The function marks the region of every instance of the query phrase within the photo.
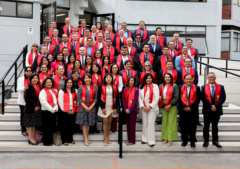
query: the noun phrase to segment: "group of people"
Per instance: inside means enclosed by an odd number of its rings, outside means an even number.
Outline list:
[[[19,94],[18,101],[21,112],[22,135],[29,136],[28,144],[39,145],[34,136],[36,129],[41,129],[43,133],[43,144],[50,147],[53,143],[53,133],[57,131],[61,132],[62,143],[66,146],[75,143],[72,136],[81,126],[84,137],[84,144],[88,147],[91,142],[88,137],[89,132],[98,133],[97,125],[99,116],[103,119],[102,128],[104,135],[104,147],[111,143],[108,137],[110,133],[117,131],[118,114],[121,106],[123,110],[123,120],[127,127],[127,145],[135,145],[136,125],[137,116],[142,120],[142,144],[147,144],[152,148],[155,144],[155,122],[161,108],[162,120],[157,123],[162,125],[161,132],[162,144],[171,146],[173,141],[178,140],[178,125],[180,129],[183,148],[190,142],[191,147],[195,147],[197,125],[202,125],[199,121],[199,104],[202,99],[203,105],[204,126],[203,131],[204,142],[202,146],[209,147],[209,127],[212,126],[212,144],[218,147],[222,147],[218,141],[218,123],[223,112],[222,106],[226,99],[224,87],[216,82],[216,76],[214,72],[208,74],[208,83],[200,88],[198,84],[198,74],[197,70],[198,50],[192,46],[192,39],[187,39],[185,44],[179,41],[179,33],[173,34],[173,41],[167,42],[160,27],[156,29],[156,35],[150,35],[143,21],[139,22],[139,28],[133,32],[127,29],[127,24],[123,22],[121,28],[115,32],[107,20],[103,29],[99,22],[91,27],[91,31],[86,26],[86,20],[81,21],[81,27],[70,24],[70,18],[65,18],[66,25],[61,28],[60,35],[56,26],[56,22],[51,22],[51,27],[46,33],[43,45],[33,44],[31,50],[26,57],[26,65],[24,76],[18,79],[18,90]]]

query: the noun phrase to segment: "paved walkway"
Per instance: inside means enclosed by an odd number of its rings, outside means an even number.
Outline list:
[[[176,153],[168,154],[124,154],[124,157],[121,159],[118,158],[118,154],[99,154],[59,153],[51,153],[47,154],[35,153],[23,153],[19,154],[15,153],[2,153],[0,156],[0,169],[64,169],[107,169],[171,169],[240,169],[240,154],[215,154],[211,153],[205,154],[174,154]]]

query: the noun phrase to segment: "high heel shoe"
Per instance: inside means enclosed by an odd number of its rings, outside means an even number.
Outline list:
[[[28,138],[28,144],[34,145],[38,145],[39,143],[37,141],[34,143],[32,143]]]

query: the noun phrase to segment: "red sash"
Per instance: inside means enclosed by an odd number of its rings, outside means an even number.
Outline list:
[[[95,47],[93,46],[91,46],[91,55],[92,59],[94,59],[95,51]],[[86,49],[85,56],[87,56],[88,45],[87,47],[87,45],[83,47]]]
[[[114,48],[115,47],[111,46],[110,53],[110,63],[112,64],[114,60],[115,52]],[[106,45],[103,49],[103,56],[107,56],[107,47]]]
[[[66,24],[63,28],[64,35],[65,34],[67,34],[68,36],[67,26]],[[72,25],[70,25],[71,33],[73,32],[72,27]]]
[[[65,65],[63,63],[61,64],[58,62],[60,61],[55,61],[54,73],[56,76],[57,72],[57,68],[59,65]]]
[[[102,79],[101,75],[98,75],[98,78],[99,84],[98,86],[97,80],[94,74],[92,74],[92,84],[95,84],[96,87],[100,86],[102,83]]]
[[[182,54],[180,57],[180,68],[184,68],[185,67],[184,62],[184,58]],[[192,58],[188,55],[187,54],[187,58],[191,58],[190,59]],[[191,66],[192,68],[192,63]]]
[[[153,97],[153,84],[152,82],[149,86],[149,94],[150,98],[149,99],[149,103],[152,103]],[[144,89],[144,98],[143,102],[145,107],[146,107],[145,101],[145,97],[147,92],[147,84],[145,84]]]
[[[93,103],[95,96],[95,89],[93,85],[90,85],[89,98],[89,106],[87,107],[90,107]],[[84,104],[87,106],[86,99],[86,85],[83,85],[82,89],[81,98]],[[82,106],[81,104],[81,108],[85,108]]]
[[[189,50],[191,50],[191,55],[195,60],[196,54],[195,48],[193,48],[193,47]]]
[[[218,104],[216,103],[220,100],[221,94],[221,90],[220,85],[215,82],[214,88],[215,90],[215,104]],[[211,95],[210,88],[210,84],[208,83],[205,88],[205,92],[204,90],[205,94],[205,98],[211,103],[209,104],[212,104]]]
[[[39,77],[39,82],[42,87],[44,86],[42,86],[44,79],[45,81],[45,78],[42,72],[41,74],[40,72]],[[47,73],[46,74],[46,78],[49,77],[51,76]]]
[[[85,43],[85,36],[80,39],[82,40],[80,40],[84,47]]]
[[[72,42],[73,31],[69,36],[69,40],[68,38],[69,42]],[[77,42],[78,41],[79,43],[79,41],[81,37],[82,36],[78,33],[77,32],[78,38]]]
[[[51,27],[48,32],[48,34],[51,38],[53,35],[53,31]]]
[[[184,83],[184,77],[187,73],[188,74],[186,69],[185,66],[182,70],[182,80]],[[195,79],[195,72],[193,68],[190,68],[190,76],[191,74],[193,78],[193,82]]]
[[[30,67],[32,67],[33,63],[33,52],[31,52],[29,53],[28,62]],[[37,51],[35,54],[35,56],[38,56],[39,55]]]
[[[115,37],[113,32],[111,32],[111,34],[110,39],[114,42],[115,41]]]
[[[179,40],[178,43],[178,50],[179,56],[181,54],[182,50],[182,44]],[[175,46],[175,41],[173,39],[174,44]]]
[[[118,88],[119,84],[119,75],[117,73],[115,79],[113,79],[113,83],[117,85]]]
[[[119,36],[116,40],[116,47],[118,52],[120,52],[120,43],[121,39]],[[127,39],[125,36],[123,39],[124,44],[123,42],[123,46],[127,46]]]
[[[140,62],[142,66],[144,65],[145,61],[145,54],[146,53],[142,52],[139,57]],[[150,63],[153,65],[154,59],[154,58],[150,52],[148,54]]]
[[[95,48],[99,49],[99,44],[97,40],[95,43]],[[102,41],[102,48],[106,47],[105,46],[105,43]]]
[[[53,75],[52,68],[48,68],[48,72],[46,72],[50,75]]]
[[[161,34],[160,38],[160,42],[158,42],[158,36],[156,34],[156,44],[160,44],[163,50],[164,46],[164,38]]]
[[[79,51],[80,45],[78,41],[77,42],[75,46],[75,54],[76,56],[79,55]],[[73,43],[75,42],[71,42],[72,47],[73,45]]]
[[[78,86],[79,88],[82,84],[82,81],[80,80],[78,80]]]
[[[24,87],[29,85],[30,84],[29,79],[25,78],[24,79]]]
[[[132,35],[131,31],[127,30],[128,32],[128,37],[132,37]],[[119,33],[121,29],[119,29],[116,34],[117,37],[120,37],[120,33]]]
[[[135,57],[136,51],[135,47],[133,46],[131,46],[131,53],[128,54],[132,56]]]
[[[54,102],[53,97],[49,90],[46,88],[44,88],[45,92],[47,96],[47,101],[52,108],[54,108]],[[52,90],[53,94],[55,95],[57,100],[58,100],[58,92],[53,89]]]
[[[181,100],[183,103],[183,105],[190,107],[195,101],[197,96],[197,92],[196,88],[194,84],[192,84],[190,91],[189,105],[187,105],[187,87],[185,83],[182,87],[181,92]]]
[[[54,81],[54,90],[55,88],[58,92],[59,89],[60,77],[58,74],[58,72],[55,76]],[[64,81],[67,79],[63,74]]]
[[[104,64],[102,67],[102,79],[104,79],[106,73]],[[108,65],[108,73],[110,73],[111,67],[112,66]]]
[[[67,65],[67,77],[69,73],[72,69],[71,63]]]
[[[68,91],[66,94],[64,91],[63,108],[65,112],[70,111],[70,100]],[[77,92],[73,91],[75,92],[71,93],[72,95],[72,100],[73,110],[71,110],[75,113],[77,113],[79,111],[77,101]]]
[[[122,59],[122,54],[121,54],[119,55],[118,55],[116,63],[117,63],[119,69],[120,71]],[[127,55],[128,59],[131,60],[133,66],[134,68],[134,61],[130,55]]]
[[[53,55],[54,53],[54,49],[52,44],[49,44],[49,52],[48,53]],[[45,43],[42,45],[47,46]]]
[[[167,88],[166,95],[165,104],[168,105],[171,103],[172,99],[173,87],[171,83],[170,83]],[[162,85],[159,91],[159,100],[158,105],[161,109],[163,102],[163,91],[165,87],[165,85]]]
[[[166,68],[166,62],[167,64],[166,60],[166,56],[163,54],[161,57],[161,68],[162,70]],[[172,59],[168,54],[168,60],[172,60]]]
[[[147,30],[145,29],[143,29],[143,43],[147,38]],[[136,34],[142,34],[140,33],[140,29],[141,28],[137,29]]]
[[[146,71],[142,71],[144,72],[141,72],[140,80],[140,84],[144,83],[143,82],[143,79],[146,73]],[[155,76],[155,72],[151,71],[148,72],[153,76],[153,82],[154,82],[156,77]]]
[[[70,56],[71,50],[71,46],[69,42],[67,42],[67,47],[69,50],[68,56],[69,54]],[[59,51],[61,51],[62,52],[64,47],[63,42],[62,42],[59,47]]]
[[[42,54],[38,56],[37,62],[37,66],[39,66],[40,62],[41,64]]]
[[[79,34],[82,34],[83,33],[82,28],[81,26],[78,31]],[[86,31],[86,26],[85,29]]]
[[[176,83],[178,75],[176,70],[174,69],[172,69],[172,71],[173,83]],[[168,69],[166,69],[168,68],[164,69],[162,74],[162,78],[164,78],[165,73],[168,73]]]
[[[116,85],[113,84],[112,86],[113,88],[114,97],[113,98],[113,102],[112,109],[115,109],[115,105],[118,92],[118,90],[116,86]],[[106,103],[106,85],[102,85],[101,92],[101,98],[102,102]]]
[[[84,70],[86,74],[88,71],[88,66],[86,65],[84,65]],[[90,66],[90,68],[91,68],[91,67]]]
[[[130,108],[134,101],[135,95],[135,87],[133,86],[129,92],[129,87],[125,90],[124,99],[128,109],[130,109]]]
[[[52,37],[52,46],[53,44],[56,48],[59,43],[59,38],[57,36],[57,40],[56,42],[55,37]]]
[[[93,63],[97,63],[101,68],[102,66],[102,59],[100,57],[100,63],[97,62],[97,59],[94,60]]]
[[[37,99],[37,106],[39,106],[40,105],[39,100],[39,94],[41,90],[41,89],[37,83],[36,87],[37,86],[36,88],[33,84],[32,86],[33,86],[36,93]]]
[[[93,39],[96,39],[97,42],[97,33],[98,32],[94,33],[95,35],[95,37],[96,38],[93,38],[92,33],[93,34],[91,31],[90,33],[90,37],[92,37]]]
[[[126,85],[127,83],[127,72],[125,68],[122,73],[122,79],[124,84]],[[135,76],[133,77],[136,78],[136,75],[135,71],[131,69],[131,76]]]
[[[178,52],[174,49],[173,48],[174,52],[176,58],[178,56]],[[169,54],[172,58],[173,56],[173,52],[172,54],[170,50],[169,49]]]

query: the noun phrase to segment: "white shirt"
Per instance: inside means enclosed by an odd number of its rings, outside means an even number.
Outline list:
[[[99,49],[101,49],[103,47],[103,43],[102,42],[98,42]]]
[[[190,73],[190,68],[185,67],[186,71]]]
[[[175,53],[174,50],[169,49],[169,55],[171,55],[172,57],[175,56]],[[172,55],[171,55],[172,54]]]
[[[80,54],[80,59],[81,65],[85,65],[85,56],[81,56]],[[83,63],[82,64],[82,62],[83,62]]]
[[[125,62],[125,61],[129,60],[127,56],[128,55],[124,56],[122,54],[122,60],[124,65]],[[124,66],[124,67],[125,67],[126,66]]]
[[[60,108],[63,112],[64,110],[64,92],[65,91],[61,90],[60,89],[58,99]],[[70,110],[73,110],[73,102],[72,93],[69,93],[69,98],[70,106]]]
[[[63,41],[63,46],[66,47],[67,47],[67,43],[64,43]]]
[[[29,57],[30,51],[28,54],[27,52],[25,63],[26,67],[30,66],[29,63]],[[33,61],[34,63],[34,61],[36,54],[37,53],[33,53]],[[33,64],[33,63],[32,63],[32,64]]]
[[[153,52],[155,52],[156,48],[156,43],[151,43],[152,47],[155,47],[153,48]],[[155,46],[153,46],[153,45],[154,45]]]
[[[163,92],[163,99],[166,99],[167,87],[165,85]]]
[[[17,89],[18,93],[19,93],[17,102],[19,105],[23,105],[24,107],[25,103],[24,97],[23,99],[25,89],[24,88],[24,79],[25,79],[23,75],[22,77],[18,78],[17,83]]]
[[[53,90],[49,90],[50,93],[53,97],[54,107],[53,107],[49,104],[47,100],[47,96],[44,89],[42,90],[41,91],[39,95],[39,100],[41,104],[41,110],[45,110],[49,111],[53,113],[56,111],[58,111],[58,108],[57,99],[55,95],[52,91]],[[53,89],[54,90],[57,92],[57,90]]]
[[[64,59],[67,64],[68,62],[68,56],[64,56]]]
[[[190,97],[189,93],[190,95],[190,91],[191,87],[187,87],[187,105],[189,105],[189,98],[190,100],[189,96]]]
[[[172,70],[168,70],[168,73],[172,74]]]

